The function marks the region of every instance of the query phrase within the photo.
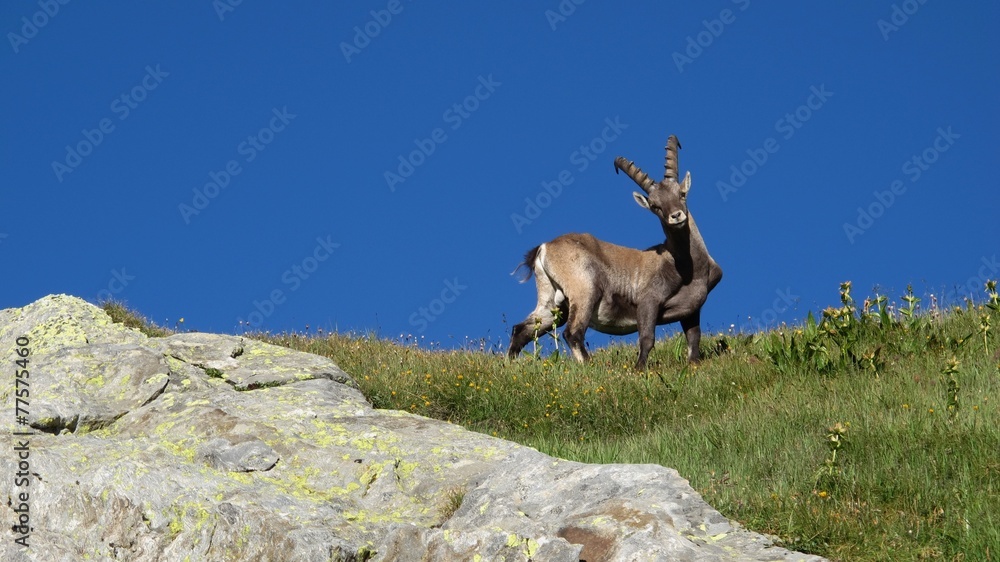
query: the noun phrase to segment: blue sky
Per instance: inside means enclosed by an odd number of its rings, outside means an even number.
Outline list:
[[[38,0],[0,5],[4,103],[0,232],[0,308],[21,306],[49,293],[121,298],[159,323],[212,332],[238,333],[241,321],[269,331],[317,329],[404,335],[449,347],[484,338],[506,346],[510,328],[534,307],[535,288],[510,276],[526,250],[565,232],[588,232],[613,243],[646,248],[664,239],[656,219],[632,200],[633,183],[613,171],[612,160],[621,154],[656,176],[668,133],[681,139],[680,169],[693,173],[690,209],[725,276],[703,309],[703,330],[712,332],[800,321],[807,312],[837,303],[838,283],[850,279],[859,298],[878,288],[896,300],[911,282],[919,295],[957,298],[1000,274],[1000,198],[994,169],[1000,147],[1000,111],[997,107],[1000,4],[974,2],[766,2],[750,0],[615,3],[592,0],[495,3],[384,1],[347,3],[203,2],[84,3]],[[595,346],[608,340],[589,332]]]

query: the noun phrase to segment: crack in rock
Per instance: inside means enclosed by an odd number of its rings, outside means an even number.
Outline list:
[[[31,426],[50,431],[31,436],[30,473],[44,476],[31,484],[31,560],[165,560],[270,560],[407,562],[411,560],[608,561],[644,560],[817,562],[823,559],[775,547],[767,537],[745,530],[716,512],[675,470],[657,465],[592,465],[556,459],[530,448],[402,411],[375,410],[355,382],[330,359],[236,336],[190,333],[151,338],[113,323],[102,310],[74,297],[53,295],[19,309],[0,310],[0,349],[11,349],[27,333],[32,340]],[[12,540],[0,541],[0,560],[25,561],[29,556]],[[17,502],[0,502],[0,520],[18,521]],[[16,474],[19,458],[0,454],[0,474]]]

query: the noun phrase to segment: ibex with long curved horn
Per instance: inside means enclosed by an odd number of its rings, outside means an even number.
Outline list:
[[[688,209],[686,199],[691,183],[690,171],[679,184],[677,155],[680,144],[672,134],[667,141],[664,179],[657,184],[632,162],[618,156],[614,163],[616,172],[623,171],[647,194],[633,193],[635,200],[659,219],[666,237],[665,242],[645,250],[627,248],[599,240],[588,234],[567,234],[527,251],[523,264],[531,269],[523,282],[535,273],[538,293],[537,307],[525,320],[514,327],[508,355],[513,358],[539,333],[550,330],[556,321],[554,310],[560,310],[559,326],[565,325],[564,337],[576,360],[583,362],[590,358],[584,344],[586,330],[590,327],[603,333],[618,335],[639,332],[639,353],[635,368],[645,369],[648,355],[654,344],[656,326],[679,321],[686,335],[689,361],[700,360],[700,312],[708,294],[722,279],[722,270],[711,257]]]

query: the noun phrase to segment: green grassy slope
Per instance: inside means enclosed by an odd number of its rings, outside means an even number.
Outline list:
[[[631,371],[637,349],[631,345],[595,350],[591,364],[577,365],[564,355],[506,361],[502,356],[474,351],[432,351],[380,339],[340,335],[256,334],[257,338],[330,357],[357,379],[367,397],[378,407],[399,409],[445,420],[535,447],[552,455],[585,462],[655,463],[675,468],[718,510],[755,531],[776,535],[785,546],[839,560],[1000,560],[1000,385],[1000,303],[994,290],[986,304],[918,313],[918,299],[908,292],[894,311],[881,296],[856,305],[847,282],[841,288],[841,307],[827,309],[801,326],[750,335],[715,335],[703,339],[704,362],[691,368],[682,359],[685,344],[680,336],[657,343],[647,372]]]

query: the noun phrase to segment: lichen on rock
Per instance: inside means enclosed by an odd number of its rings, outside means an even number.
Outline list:
[[[32,343],[31,406],[31,548],[25,550],[11,540],[0,541],[0,560],[380,560],[821,560],[772,546],[767,538],[739,528],[705,503],[677,472],[657,465],[590,465],[557,460],[529,448],[404,412],[373,409],[350,376],[328,359],[234,336],[191,333],[152,338],[113,323],[100,309],[77,298],[57,294],[20,308],[0,311],[0,350],[12,350],[18,337],[27,335]],[[8,501],[0,501],[2,520],[14,522],[17,488],[11,478],[2,483]],[[0,456],[0,473],[16,473],[16,458]],[[15,409],[9,389],[1,395],[8,411]]]

